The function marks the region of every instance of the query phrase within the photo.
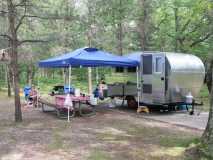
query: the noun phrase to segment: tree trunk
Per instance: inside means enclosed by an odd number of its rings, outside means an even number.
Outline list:
[[[123,13],[122,4],[122,0],[119,0],[118,17],[119,15],[119,17],[116,29],[117,46],[117,50],[118,54],[122,56],[123,54],[123,30],[122,21]]]
[[[7,85],[7,89],[8,97],[11,97],[11,79],[10,74],[11,76],[11,70],[9,66],[7,64],[6,69],[6,73]]]
[[[147,0],[140,0],[140,4],[139,4],[142,11],[142,15],[140,15],[138,27],[138,30],[140,38],[140,42],[141,50],[143,51],[147,49],[147,36],[146,32],[147,34],[148,18],[148,12],[147,14],[148,7],[147,2],[148,4]]]
[[[34,75],[34,67],[32,63],[30,63],[27,68],[27,84],[30,86],[32,86]]]
[[[16,15],[15,7],[12,2],[12,0],[7,0],[8,12],[9,30],[10,34],[12,39],[11,40],[11,60],[11,64],[14,81],[14,89],[15,107],[15,121],[17,122],[21,122],[22,120],[21,104],[20,100],[19,89],[19,72],[18,67],[19,69],[18,62],[18,42],[17,35],[15,27]]]
[[[209,99],[210,99],[210,106],[208,122],[205,130],[202,136],[202,143],[206,150],[207,156],[210,156],[213,160],[213,86],[211,85],[211,91]],[[213,83],[213,59],[211,62],[211,83],[212,85]]]
[[[122,22],[119,22],[118,25],[117,35],[118,37],[117,36],[118,40],[118,51],[119,55],[121,55],[122,57],[123,53],[123,31],[121,30],[123,30],[122,26]]]
[[[207,67],[206,81],[209,92],[210,94],[212,86],[213,85],[212,80],[212,73],[211,75],[212,71],[211,73],[213,66],[213,58],[210,63]]]
[[[179,22],[178,11],[178,7],[176,3],[177,3],[175,0],[174,7],[174,11],[175,25],[175,37],[174,35],[175,40],[175,44],[173,45],[175,45],[174,50],[176,52],[178,52],[179,48],[178,43],[178,38],[179,34],[178,36],[179,32]]]

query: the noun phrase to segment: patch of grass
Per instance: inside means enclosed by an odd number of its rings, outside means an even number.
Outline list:
[[[125,145],[129,145],[131,140],[131,137],[123,135],[116,135],[108,133],[98,133],[97,136],[97,138],[104,142],[109,143],[117,144],[117,145],[121,146]]]
[[[109,155],[109,154],[103,151],[97,150],[98,149],[94,150],[91,152],[89,158],[88,156],[88,160],[112,160],[112,159]]]
[[[161,146],[168,147],[184,147],[184,148],[188,147],[193,144],[198,144],[200,142],[199,139],[200,138],[192,137],[181,137],[173,136],[175,137],[171,136],[162,136],[164,137],[160,137],[159,143]]]
[[[5,89],[0,90],[0,98],[4,98],[5,99],[5,98],[9,100],[10,99],[10,97],[7,96],[7,89],[5,88]],[[12,97],[11,98],[12,98]]]
[[[209,93],[208,89],[206,85],[203,85],[203,86],[199,94],[198,99],[204,103],[203,108],[202,106],[202,110],[207,111],[209,111]]]
[[[47,149],[50,150],[64,149],[64,145],[63,138],[62,136],[56,133],[54,133],[52,139],[51,143],[49,145],[48,143]]]
[[[183,160],[183,154],[185,150],[185,148],[179,147],[160,147],[152,146],[156,148],[154,150],[150,149],[147,153],[147,149],[143,148],[138,148],[130,152],[130,155],[135,159],[139,159],[156,160]]]
[[[70,127],[70,124],[66,123],[63,122],[65,121],[60,121],[62,122],[59,122],[57,127],[52,130],[51,144],[50,142],[47,146],[47,150],[56,150],[61,149],[66,150],[70,148],[71,146],[72,145],[68,145],[67,140],[66,142],[67,138],[66,135],[63,134],[64,131],[66,134],[67,130],[66,129]]]
[[[97,136],[98,139],[105,140],[115,140],[116,138],[116,136],[112,134],[108,133],[98,133]]]
[[[200,97],[203,98],[208,98],[209,97],[209,93],[208,89],[206,85],[204,85],[201,90],[199,94]]]

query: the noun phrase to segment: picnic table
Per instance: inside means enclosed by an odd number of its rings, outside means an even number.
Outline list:
[[[78,112],[80,116],[87,116],[94,115],[95,111],[94,110],[94,105],[93,107],[90,103],[90,97],[88,96],[82,96],[84,95],[78,96],[70,95],[70,98],[73,104],[73,105],[70,110],[70,117],[74,117],[76,114],[76,112]],[[42,108],[42,111],[45,112],[46,112],[45,108],[44,108],[45,106],[52,107],[54,108],[56,112],[58,117],[61,118],[67,118],[68,108],[68,107],[64,105],[65,100],[67,95],[56,95],[55,98],[55,103],[50,103],[46,101],[45,100],[45,99],[40,98],[39,102]],[[89,113],[83,113],[82,103],[83,104],[91,107],[91,109]]]

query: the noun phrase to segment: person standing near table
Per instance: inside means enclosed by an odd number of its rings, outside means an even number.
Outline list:
[[[107,89],[107,85],[103,78],[102,78],[99,84],[99,97],[102,101],[104,98],[104,94],[105,96],[104,92],[105,93]]]

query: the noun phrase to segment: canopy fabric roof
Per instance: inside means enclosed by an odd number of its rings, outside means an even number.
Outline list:
[[[81,48],[72,52],[59,56],[45,60],[40,61],[39,63],[39,67],[54,68],[54,67],[58,68],[63,67],[65,68],[70,66],[75,67],[80,67],[78,66],[87,67],[98,67],[103,66],[122,67],[131,67],[138,66],[139,64],[137,61],[129,59],[125,57],[114,55],[104,51],[99,50],[95,48]]]
[[[131,53],[127,55],[123,56],[127,58],[138,62],[139,65],[141,57],[142,52],[134,52],[132,53]]]

